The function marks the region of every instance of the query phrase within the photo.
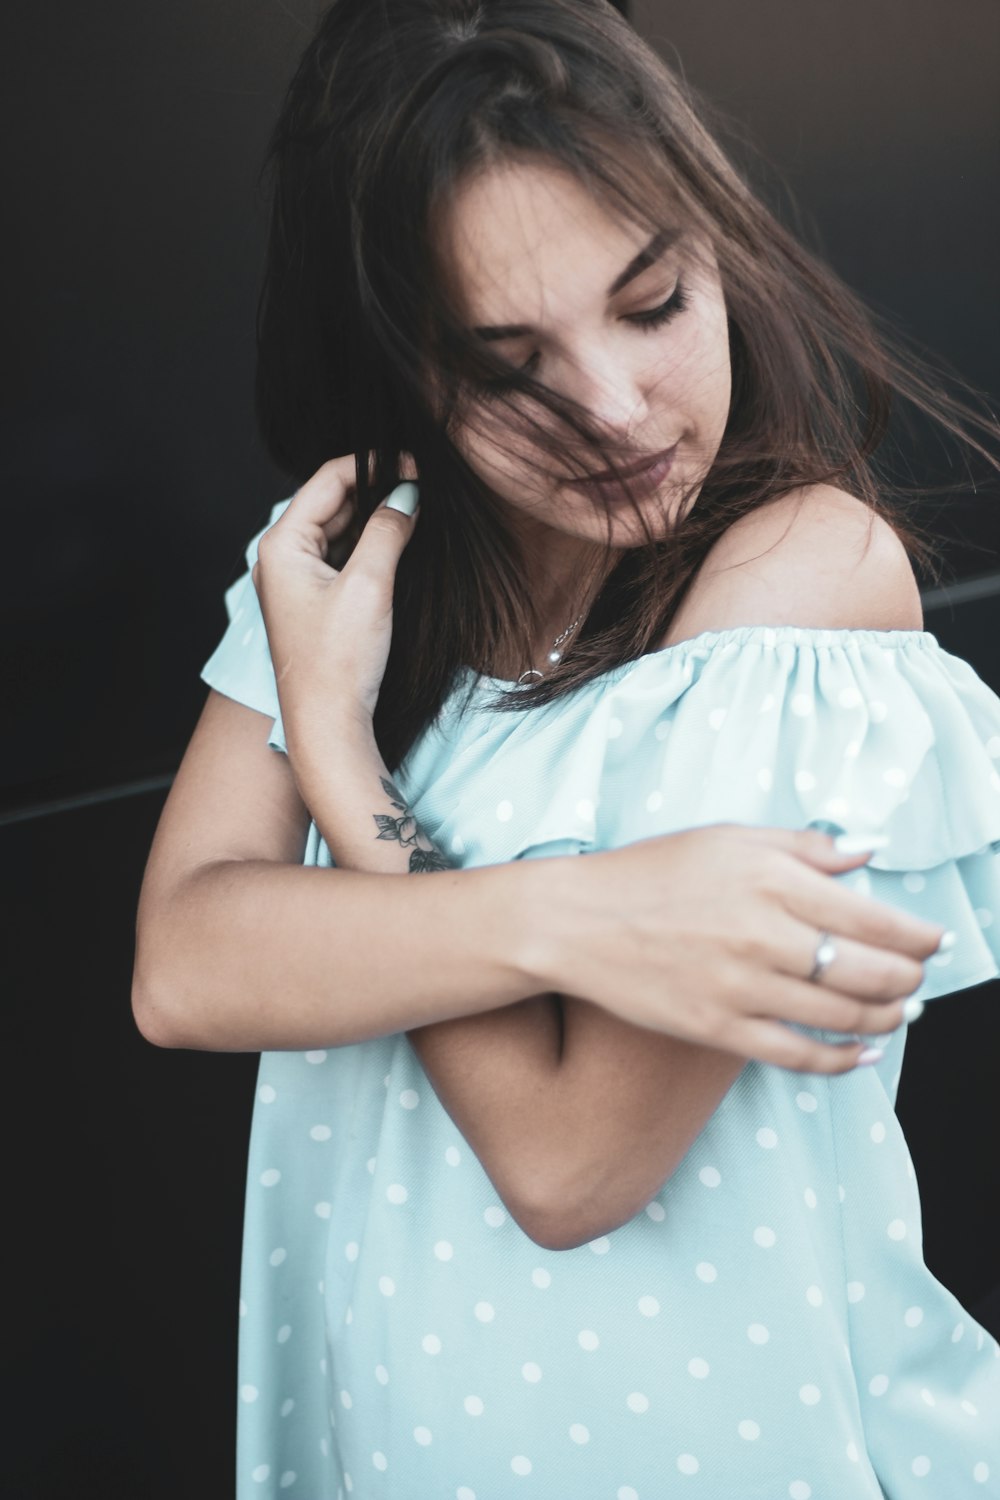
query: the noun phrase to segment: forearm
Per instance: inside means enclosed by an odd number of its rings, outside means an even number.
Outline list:
[[[529,1234],[558,1248],[578,1243],[619,1225],[641,1210],[673,1172],[743,1065],[733,1056],[643,1031],[584,1001],[541,994],[516,1005],[411,1029],[408,1036],[437,1092],[488,1171],[501,1197]],[[361,744],[340,763],[336,796],[319,775],[303,777],[303,790],[320,812],[324,834],[339,862],[363,869],[442,869],[448,861],[415,822],[372,747]]]

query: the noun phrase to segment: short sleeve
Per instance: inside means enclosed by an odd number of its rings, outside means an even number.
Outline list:
[[[250,571],[256,559],[260,538],[274,524],[290,503],[289,498],[274,505],[266,525],[252,537],[245,550],[248,571],[229,587],[224,594],[228,625],[217,647],[201,669],[200,678],[216,691],[276,721],[276,733],[272,732],[271,743],[284,748],[280,727],[280,711],[275,680],[264,621]]]

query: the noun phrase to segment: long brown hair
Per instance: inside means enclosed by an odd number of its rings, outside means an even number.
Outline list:
[[[976,434],[997,436],[997,424],[943,389],[939,372],[920,359],[775,217],[732,164],[704,122],[712,112],[639,38],[606,0],[335,0],[301,60],[274,131],[268,162],[274,177],[271,234],[258,320],[258,418],[268,451],[298,484],[339,453],[358,455],[354,536],[399,474],[402,453],[414,455],[421,480],[421,515],[396,577],[393,642],[376,713],[375,732],[387,764],[394,768],[438,709],[460,665],[489,673],[499,659],[529,659],[535,619],[524,567],[499,500],[463,460],[450,434],[464,393],[493,383],[510,413],[512,433],[543,433],[563,474],[598,450],[601,469],[614,469],[620,457],[579,407],[503,364],[457,318],[434,241],[441,210],[468,172],[515,157],[543,160],[570,171],[611,210],[654,234],[680,229],[708,240],[718,263],[727,306],[733,385],[728,425],[711,469],[669,536],[618,553],[567,657],[538,684],[497,698],[497,708],[545,703],[656,646],[711,545],[737,517],[799,486],[836,483],[891,521],[921,571],[937,578],[936,548],[913,514],[914,501],[932,489],[896,483],[882,462],[893,397],[899,396],[997,469],[1000,465]]]

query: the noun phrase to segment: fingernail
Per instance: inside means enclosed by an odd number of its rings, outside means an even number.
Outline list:
[[[911,997],[903,1002],[903,1018],[906,1023],[911,1023],[917,1020],[923,1012],[924,1008],[924,1003],[915,997]]]
[[[866,836],[843,833],[834,838],[834,845],[839,853],[851,855],[869,851],[873,852],[878,849],[886,847],[890,841],[888,836],[880,835],[872,835]]]
[[[940,953],[951,949],[957,944],[957,934],[952,930],[946,930],[943,934],[939,942],[936,952]]]
[[[417,508],[419,497],[418,485],[411,481],[404,481],[395,487],[383,503],[386,508],[390,508],[408,516],[412,516]]]
[[[880,1049],[869,1047],[864,1050],[859,1056],[855,1066],[866,1066],[879,1062],[884,1056],[884,1051]]]

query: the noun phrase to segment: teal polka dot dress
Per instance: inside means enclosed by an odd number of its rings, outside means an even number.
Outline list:
[[[893,1106],[906,1037],[894,1033],[881,1064],[832,1079],[748,1064],[666,1186],[631,1222],[585,1246],[560,1253],[538,1248],[509,1217],[476,1158],[438,1101],[405,1038],[262,1057],[250,1147],[241,1304],[238,1500],[655,1500],[931,1500],[1000,1495],[1000,1348],[923,1265],[918,1189]],[[889,836],[866,869],[841,878],[879,899],[949,924],[958,942],[929,962],[920,998],[931,999],[996,976],[1000,954],[1000,700],[928,632],[747,627],[703,634],[609,673],[548,708],[498,715],[487,710],[496,683],[466,673],[397,776],[423,827],[456,862],[468,866],[586,851],[720,821]],[[212,687],[274,719],[269,744],[284,752],[280,712],[255,590],[246,576],[227,592],[230,627],[202,673]],[[313,826],[304,862],[324,866],[331,858]]]

